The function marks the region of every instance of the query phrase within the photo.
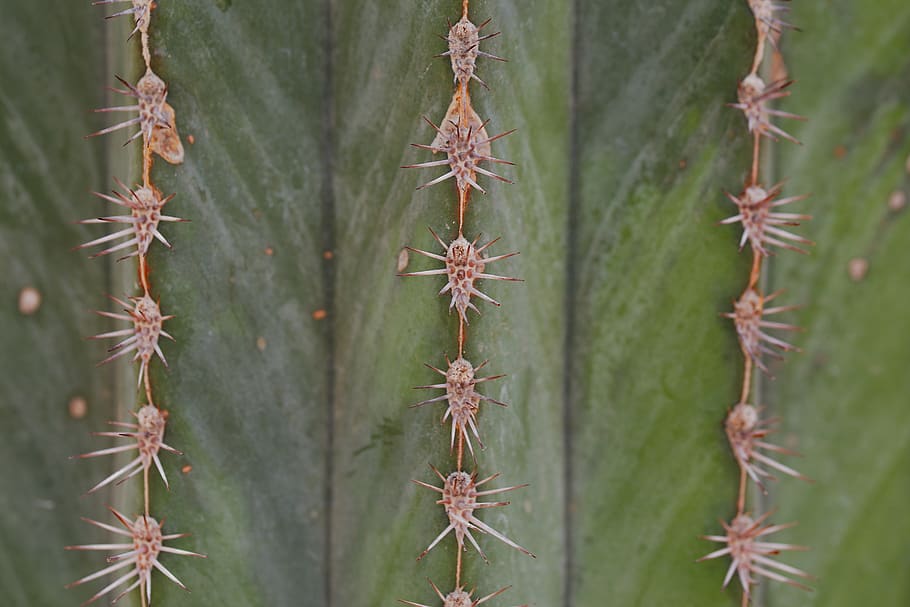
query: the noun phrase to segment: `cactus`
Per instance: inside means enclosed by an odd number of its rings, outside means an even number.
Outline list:
[[[441,602],[426,577],[446,592],[455,563],[454,542],[442,542],[420,563],[414,559],[443,528],[445,514],[411,478],[433,482],[427,462],[449,462],[449,429],[407,406],[438,394],[411,389],[428,383],[458,328],[458,315],[428,293],[428,279],[399,279],[397,272],[434,268],[432,260],[400,254],[405,245],[437,253],[428,225],[454,231],[450,185],[413,190],[433,177],[397,167],[422,160],[410,148],[446,110],[453,74],[447,60],[434,58],[457,0],[366,2],[182,2],[160,0],[152,15],[151,58],[177,112],[186,160],[178,167],[156,162],[152,177],[163,194],[178,193],[164,211],[193,221],[163,226],[172,251],[152,245],[149,265],[167,315],[169,368],[150,364],[155,396],[174,404],[165,442],[186,454],[161,457],[171,490],[154,478],[151,509],[166,517],[165,529],[194,533],[184,546],[210,556],[207,562],[174,557],[166,565],[193,593],[156,581],[151,605],[393,605],[400,598],[435,607]],[[512,583],[514,587],[482,605],[738,605],[739,593],[719,590],[728,562],[695,563],[709,548],[701,538],[735,516],[732,497],[739,474],[722,425],[725,409],[739,393],[742,359],[732,321],[722,318],[749,271],[749,254],[736,255],[739,230],[715,225],[736,212],[723,191],[744,182],[752,155],[742,113],[729,107],[757,42],[747,0],[533,2],[474,0],[471,12],[504,32],[489,49],[510,63],[477,62],[488,91],[473,96],[474,108],[499,131],[519,129],[496,143],[494,155],[517,163],[502,173],[517,185],[486,179],[472,196],[465,234],[504,238],[493,254],[522,252],[494,273],[526,279],[519,286],[489,280],[481,289],[503,307],[469,314],[472,345],[492,361],[485,375],[510,374],[478,391],[510,406],[480,408],[483,471],[506,473],[500,487],[527,482],[508,508],[488,509],[479,518],[537,555],[533,560],[499,541],[480,544],[494,565],[466,558],[464,579],[477,586],[474,601]],[[784,301],[807,304],[787,318],[808,331],[787,338],[799,347],[773,381],[757,377],[762,403],[782,419],[774,443],[803,453],[794,469],[818,481],[811,486],[788,479],[769,485],[776,521],[801,523],[768,540],[812,546],[785,561],[819,577],[812,593],[762,582],[753,593],[754,605],[903,605],[910,597],[910,583],[899,577],[910,531],[901,463],[908,459],[906,263],[910,141],[910,8],[897,0],[867,3],[794,0],[783,52],[797,92],[776,107],[811,119],[778,123],[804,145],[777,145],[762,167],[769,183],[790,176],[783,196],[812,192],[812,219],[795,231],[817,243],[806,257],[786,251],[769,258],[766,294],[786,286]],[[129,18],[118,18],[115,34],[88,1],[56,5],[3,1],[0,252],[3,257],[0,439],[0,593],[10,605],[75,605],[90,596],[62,586],[98,568],[97,555],[62,551],[87,539],[79,516],[103,521],[105,503],[131,518],[141,509],[142,489],[134,483],[79,496],[132,458],[66,459],[101,447],[89,434],[135,405],[135,369],[116,363],[95,369],[106,348],[82,337],[113,331],[115,323],[92,314],[104,292],[121,298],[136,273],[111,255],[89,262],[71,248],[99,237],[99,228],[71,223],[94,213],[114,174],[128,183],[140,174],[141,158],[116,136],[85,142],[83,137],[113,123],[85,110],[106,106],[102,90],[114,72],[135,83],[138,40],[125,47]]]

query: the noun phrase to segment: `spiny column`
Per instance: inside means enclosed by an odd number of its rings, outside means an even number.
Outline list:
[[[513,183],[492,170],[492,166],[513,164],[492,154],[492,143],[515,131],[508,131],[490,137],[487,131],[488,121],[482,120],[471,105],[469,84],[473,81],[487,87],[476,71],[478,58],[505,61],[481,49],[481,43],[498,35],[482,33],[491,20],[476,25],[468,18],[469,0],[463,0],[461,20],[449,25],[447,36],[448,49],[439,56],[449,57],[454,74],[455,91],[445,116],[438,125],[423,117],[436,133],[430,145],[416,144],[412,146],[446,157],[406,166],[402,168],[441,168],[443,173],[417,188],[421,189],[453,179],[457,196],[456,215],[458,230],[454,238],[448,242],[430,230],[441,251],[434,252],[408,247],[410,251],[442,263],[443,267],[399,274],[403,276],[443,276],[446,281],[438,294],[450,296],[449,308],[456,311],[458,318],[457,346],[458,356],[454,360],[446,359],[447,368],[426,365],[444,380],[420,388],[441,390],[445,393],[413,405],[417,407],[439,402],[446,407],[441,421],[451,423],[450,450],[455,459],[454,470],[445,475],[431,464],[431,469],[441,486],[417,480],[413,482],[438,494],[437,504],[443,506],[448,524],[417,558],[421,559],[451,533],[455,536],[457,549],[453,591],[444,594],[431,580],[432,588],[445,607],[473,607],[497,596],[510,588],[506,586],[489,594],[474,598],[463,581],[462,563],[467,541],[486,562],[486,556],[473,532],[490,535],[529,556],[533,554],[478,518],[480,510],[508,506],[508,501],[480,501],[485,497],[516,490],[527,485],[488,488],[499,477],[498,473],[479,479],[476,469],[478,452],[483,449],[477,418],[481,403],[506,404],[477,391],[478,384],[499,379],[504,375],[477,376],[488,361],[475,365],[465,357],[469,310],[480,313],[474,302],[479,299],[498,307],[500,303],[479,289],[479,281],[515,281],[520,280],[490,272],[487,266],[518,254],[514,252],[490,256],[487,252],[499,239],[480,243],[480,235],[470,239],[464,236],[464,225],[472,191],[487,192],[478,181],[478,175],[508,183]],[[475,468],[474,472],[465,472],[464,457],[466,443]],[[400,600],[416,607],[429,607],[418,603]]]
[[[168,481],[160,455],[162,451],[182,455],[163,441],[169,414],[155,398],[149,370],[152,359],[157,356],[166,367],[167,361],[159,343],[161,337],[174,339],[163,327],[164,322],[174,317],[162,313],[158,300],[153,297],[148,254],[154,239],[171,248],[161,229],[163,223],[186,221],[163,213],[163,208],[175,195],[164,195],[152,182],[151,171],[155,154],[173,164],[183,163],[184,152],[176,126],[174,109],[167,101],[167,84],[152,70],[149,34],[152,12],[156,5],[155,0],[97,0],[94,5],[130,2],[132,6],[107,17],[132,16],[135,26],[129,37],[138,33],[145,72],[135,85],[117,76],[123,88],[110,89],[130,99],[128,104],[97,109],[96,112],[132,115],[127,119],[87,136],[92,137],[134,127],[139,128],[126,142],[142,139],[142,183],[131,187],[114,177],[119,190],[94,195],[117,206],[122,214],[104,216],[83,220],[84,224],[119,224],[125,227],[76,247],[80,249],[101,246],[91,257],[95,258],[118,252],[126,253],[119,260],[136,257],[140,293],[125,300],[108,296],[120,308],[117,312],[97,311],[99,315],[128,323],[128,327],[96,335],[92,338],[120,340],[107,351],[111,354],[98,364],[104,364],[129,354],[139,364],[137,389],[141,392],[132,421],[109,421],[116,430],[93,433],[97,436],[126,440],[126,443],[76,456],[86,458],[137,451],[136,457],[91,488],[88,494],[110,485],[116,486],[142,473],[144,511],[133,519],[108,506],[121,528],[85,518],[90,524],[121,537],[120,543],[67,546],[68,550],[117,551],[106,559],[110,565],[67,586],[77,586],[116,572],[117,577],[85,602],[90,603],[127,585],[114,600],[139,587],[141,605],[145,607],[151,604],[153,568],[185,590],[183,583],[160,561],[163,553],[206,558],[201,554],[165,545],[165,541],[179,539],[189,534],[163,534],[162,523],[151,516],[149,473],[153,464],[167,489]]]
[[[771,254],[772,247],[806,254],[805,246],[813,242],[786,230],[812,218],[808,215],[779,211],[779,207],[804,200],[806,195],[782,197],[784,183],[768,186],[762,182],[761,152],[763,140],[777,141],[782,138],[798,144],[796,139],[771,121],[774,117],[802,120],[800,116],[771,108],[773,101],[789,96],[792,81],[782,74],[768,82],[760,75],[768,44],[778,53],[778,43],[783,30],[795,28],[778,16],[790,7],[773,0],[748,0],[757,28],[757,44],[750,72],[738,85],[738,102],[729,106],[743,111],[752,140],[752,162],[743,191],[737,195],[725,193],[738,212],[720,223],[741,224],[743,232],[739,244],[741,250],[748,244],[753,258],[746,288],[733,305],[734,311],[723,315],[733,320],[744,359],[743,380],[739,399],[726,416],[725,429],[733,455],[741,469],[734,516],[729,523],[723,522],[724,534],[704,537],[725,546],[702,557],[700,561],[729,556],[731,561],[723,582],[725,588],[735,575],[742,587],[742,606],[748,605],[759,576],[801,588],[809,589],[795,579],[811,579],[809,574],[771,558],[783,551],[806,550],[803,546],[766,541],[766,537],[796,524],[767,525],[771,512],[757,513],[758,507],[747,508],[747,489],[750,478],[762,492],[767,493],[764,482],[775,479],[774,472],[806,480],[804,475],[772,458],[771,454],[796,455],[792,451],[766,441],[778,420],[763,415],[763,407],[752,404],[754,367],[771,377],[765,358],[782,359],[782,353],[799,349],[768,331],[800,331],[799,327],[768,318],[798,308],[793,305],[766,305],[781,295],[781,291],[765,294],[760,285],[763,261]]]

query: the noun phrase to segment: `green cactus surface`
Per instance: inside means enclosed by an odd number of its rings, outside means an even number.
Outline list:
[[[171,490],[151,476],[151,511],[172,532],[192,533],[173,545],[207,554],[208,560],[162,557],[190,594],[155,573],[151,606],[381,607],[402,599],[438,606],[429,578],[445,592],[454,584],[455,542],[449,537],[419,562],[415,559],[447,524],[436,495],[410,481],[435,482],[429,466],[452,466],[443,406],[407,407],[436,393],[412,389],[439,380],[429,368],[457,355],[457,316],[437,294],[444,280],[395,276],[439,265],[403,249],[438,250],[428,226],[448,240],[457,232],[452,181],[415,191],[441,171],[398,168],[432,158],[409,143],[428,144],[449,103],[453,78],[440,36],[462,7],[456,0],[159,1],[151,19],[152,67],[166,81],[187,155],[183,165],[154,164],[153,179],[164,194],[177,193],[167,210],[191,221],[166,226],[171,249],[155,244],[150,259],[152,286],[176,342],[161,342],[170,366],[151,363],[157,403],[169,411],[167,442],[185,455],[162,455]],[[488,90],[472,84],[472,103],[492,134],[518,129],[493,145],[493,155],[517,163],[498,172],[516,183],[482,182],[489,193],[472,195],[465,236],[502,237],[490,254],[521,251],[495,268],[522,283],[487,282],[482,289],[503,304],[471,315],[466,356],[500,378],[480,389],[509,407],[481,406],[479,475],[501,472],[500,486],[530,483],[481,518],[536,554],[536,560],[480,534],[488,566],[469,548],[463,581],[481,597],[509,584],[512,588],[483,607],[739,606],[741,592],[721,585],[729,560],[695,561],[718,546],[700,539],[734,514],[739,474],[722,427],[739,394],[743,359],[728,312],[748,279],[750,255],[738,250],[740,227],[716,224],[736,211],[723,192],[739,192],[749,173],[751,142],[742,113],[728,107],[751,63],[756,30],[746,0],[474,0],[470,16],[501,33],[483,47],[509,62],[477,61]],[[900,204],[910,193],[910,6],[906,0],[794,0],[781,50],[793,87],[779,107],[809,119],[785,125],[801,142],[767,146],[762,178],[786,182],[789,195],[812,193],[798,210],[814,216],[797,231],[817,243],[807,257],[784,251],[766,261],[765,289],[803,307],[786,318],[807,329],[792,339],[801,349],[757,379],[757,401],[782,421],[774,441],[803,454],[790,462],[815,483],[785,477],[749,499],[779,523],[799,521],[773,539],[811,547],[780,559],[813,574],[812,593],[763,580],[752,604],[761,607],[896,607],[910,603],[910,476],[910,373],[910,261],[910,215]],[[139,64],[127,17],[106,22],[89,0],[46,3],[0,0],[0,462],[0,605],[77,606],[103,585],[103,580],[65,591],[64,585],[105,566],[102,553],[64,552],[65,545],[110,541],[79,517],[109,522],[107,504],[134,515],[141,511],[142,479],[86,496],[86,490],[128,460],[67,458],[114,444],[89,434],[136,409],[136,365],[122,359],[96,369],[107,348],[85,337],[113,329],[110,321],[92,313],[137,290],[134,260],[92,259],[69,249],[102,233],[74,221],[105,212],[94,195],[140,175],[139,146],[122,134],[82,139],[110,122],[88,110],[103,106],[115,73],[135,80]],[[42,294],[37,311],[20,310],[20,295],[29,286]],[[135,591],[121,603],[140,605]]]

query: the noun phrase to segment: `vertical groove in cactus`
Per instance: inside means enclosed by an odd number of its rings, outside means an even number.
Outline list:
[[[401,597],[436,606],[425,577],[446,579],[455,564],[451,545],[414,562],[445,517],[408,478],[424,478],[428,463],[448,460],[448,429],[428,410],[408,410],[434,373],[420,366],[456,352],[457,317],[428,296],[426,283],[395,278],[403,245],[433,249],[426,225],[453,230],[451,192],[437,187],[413,193],[422,176],[397,167],[417,161],[408,145],[427,133],[418,116],[443,116],[452,76],[439,39],[459,1],[187,2],[160,0],[153,16],[153,58],[179,116],[187,160],[178,168],[157,162],[154,182],[174,198],[172,213],[193,220],[168,234],[173,251],[152,251],[153,280],[172,319],[168,370],[152,365],[157,394],[178,410],[166,441],[187,453],[166,468],[173,490],[153,492],[153,509],[166,513],[169,528],[194,532],[191,548],[210,555],[204,566],[174,558],[173,571],[194,592],[156,583],[153,605],[301,605],[389,605]],[[492,183],[489,196],[473,195],[465,234],[490,226],[519,250],[521,285],[484,285],[504,306],[471,320],[469,349],[510,378],[483,387],[511,409],[481,411],[484,468],[532,485],[512,496],[515,515],[484,520],[539,555],[535,560],[488,541],[490,568],[467,558],[465,576],[482,591],[508,582],[517,588],[484,604],[582,607],[657,604],[737,605],[737,595],[720,591],[724,563],[695,564],[719,518],[729,518],[736,475],[718,412],[738,394],[740,356],[731,323],[721,317],[748,271],[748,255],[733,255],[739,235],[714,223],[732,214],[721,189],[743,182],[750,155],[741,112],[728,108],[756,40],[746,0],[474,1],[471,13],[503,30],[494,51],[511,63],[484,67],[486,90],[473,101],[494,132],[516,127],[497,154],[515,162],[516,187]],[[809,329],[777,381],[762,383],[765,404],[785,414],[778,441],[806,455],[797,468],[818,483],[781,482],[772,489],[780,520],[801,522],[779,540],[814,546],[788,562],[821,578],[815,593],[771,587],[756,605],[854,605],[869,596],[888,607],[908,602],[910,582],[893,576],[905,555],[907,485],[900,464],[908,459],[906,265],[910,217],[886,206],[893,191],[910,192],[905,164],[910,153],[910,8],[898,0],[867,4],[794,0],[792,19],[806,30],[787,37],[785,55],[800,92],[780,108],[812,118],[798,133],[804,145],[782,150],[771,159],[796,192],[813,192],[813,220],[802,233],[820,243],[807,259],[772,259],[769,289],[787,285],[789,299],[809,304],[796,321]],[[94,369],[100,346],[82,339],[111,326],[88,312],[106,291],[122,297],[124,268],[89,262],[68,248],[91,239],[88,230],[69,222],[93,213],[91,190],[107,191],[112,170],[102,149],[80,139],[102,126],[86,109],[101,106],[110,75],[103,24],[88,0],[53,8],[4,0],[4,53],[0,54],[0,250],[2,254],[0,380],[0,478],[0,602],[18,606],[79,604],[62,586],[94,569],[94,560],[61,549],[85,538],[81,515],[97,519],[105,497],[78,497],[117,465],[102,458],[71,463],[66,457],[98,447],[88,432],[125,413],[136,393],[119,368]],[[323,251],[327,187],[334,192],[335,247],[329,260]],[[19,290],[30,284],[44,296],[37,313],[26,317],[17,308]],[[84,396],[89,416],[70,418],[68,402]],[[863,277],[853,280],[847,266],[858,257],[869,262]],[[334,496],[330,530],[324,496],[329,482]],[[564,385],[572,424],[563,432]],[[329,410],[336,432],[328,452]],[[412,255],[409,270],[430,265]]]

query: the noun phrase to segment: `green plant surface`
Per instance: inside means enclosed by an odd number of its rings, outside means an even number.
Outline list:
[[[155,590],[161,605],[279,605],[322,604],[327,593],[326,526],[329,519],[325,495],[328,454],[329,371],[332,367],[330,326],[311,315],[328,304],[322,253],[326,242],[323,194],[327,177],[324,136],[325,48],[324,7],[319,3],[270,2],[200,3],[161,2],[152,25],[153,68],[169,83],[169,95],[186,148],[186,163],[174,167],[158,160],[152,178],[165,193],[176,192],[173,211],[193,223],[175,225],[168,234],[174,250],[159,249],[150,259],[153,285],[166,312],[177,316],[169,326],[178,343],[166,345],[171,369],[152,375],[161,404],[172,411],[168,440],[187,455],[180,463],[192,465],[190,474],[176,474],[170,492],[152,491],[153,511],[167,517],[172,530],[193,532],[192,549],[210,555],[207,561],[171,558],[167,565],[192,591],[191,595],[161,578]]]
[[[271,32],[282,27],[263,18],[290,19],[265,7],[228,9],[162,8],[153,45],[163,52],[160,74],[168,80],[182,131],[197,138],[184,166],[157,171],[159,186],[176,191],[194,224],[172,238],[175,248],[152,259],[163,300],[177,316],[174,333],[187,336],[171,349],[172,371],[156,375],[174,409],[171,438],[192,456],[193,472],[154,500],[162,513],[175,512],[175,528],[207,529],[214,508],[220,526],[237,530],[210,540],[197,530],[198,549],[218,555],[218,563],[175,562],[175,573],[207,600],[230,600],[239,593],[251,604],[293,604],[302,587],[313,602],[329,591],[335,604],[384,604],[397,598],[431,601],[427,575],[443,586],[451,583],[455,549],[447,541],[419,564],[414,559],[441,529],[445,516],[430,492],[408,482],[411,477],[431,482],[430,462],[442,468],[452,464],[438,407],[410,411],[405,405],[425,397],[411,387],[436,381],[423,362],[444,366],[444,354],[455,355],[455,323],[432,280],[396,278],[397,256],[406,243],[432,250],[428,224],[448,238],[455,212],[449,184],[415,194],[414,187],[430,179],[424,171],[402,171],[398,165],[419,160],[409,143],[433,138],[421,115],[440,121],[453,86],[447,61],[437,58],[448,5],[440,1],[420,8],[347,3],[333,10],[333,85],[324,90],[322,13],[308,10],[298,18],[314,30],[285,41],[288,63],[267,67],[292,90],[260,115],[254,108],[275,83],[253,81],[240,93],[234,73],[249,71],[235,41],[269,35],[251,47],[281,47]],[[533,532],[542,556],[536,560],[484,542],[494,566],[467,565],[471,583],[491,591],[512,582],[524,594],[556,602],[561,594],[562,500],[549,497],[562,494],[560,410],[563,329],[559,320],[562,298],[563,251],[567,144],[568,12],[558,6],[510,34],[502,49],[510,58],[546,64],[532,86],[563,94],[529,96],[525,104],[498,102],[496,92],[522,86],[505,65],[483,66],[493,94],[477,93],[477,106],[495,129],[531,132],[535,115],[550,114],[553,123],[536,128],[545,135],[537,142],[513,136],[502,154],[528,168],[529,189],[493,186],[471,206],[480,226],[504,236],[501,247],[521,248],[524,254],[502,269],[510,274],[535,264],[551,278],[489,288],[504,305],[472,323],[468,356],[491,357],[490,373],[509,372],[509,378],[491,385],[486,392],[513,405],[483,415],[487,450],[479,457],[482,472],[502,471],[504,484],[532,483],[517,496],[513,514],[487,519],[520,542]],[[194,327],[228,294],[239,311],[207,335]],[[323,508],[328,397],[332,408],[332,503],[330,516]],[[260,395],[277,387],[289,393],[282,399],[295,416],[280,423],[283,434],[275,434],[275,413]],[[563,55],[555,55],[535,30],[561,19]],[[334,304],[325,297],[323,247],[333,251]],[[217,431],[232,410],[245,411],[249,429]],[[282,348],[287,335],[313,352],[295,361]],[[204,176],[222,171],[217,164],[232,166],[232,177],[220,191]],[[176,60],[200,38],[209,42],[200,59]],[[259,243],[238,255],[246,262],[220,268],[239,243]],[[176,604],[193,601],[175,588],[163,588],[159,596]],[[518,22],[517,7],[497,6],[497,21]],[[281,301],[290,330],[271,314],[268,301]],[[538,532],[530,510],[555,523],[547,534]],[[283,537],[258,538],[257,519]],[[323,336],[310,312],[327,307]],[[286,182],[299,183],[300,192],[271,191]],[[213,393],[210,382],[221,375],[226,394]],[[265,356],[254,349],[257,334],[268,340]],[[226,379],[245,368],[243,388]],[[376,21],[398,24],[377,37]],[[287,274],[267,275],[284,258]],[[327,148],[335,152],[330,166],[318,157]],[[331,548],[322,543],[325,523],[330,523]],[[212,229],[239,230],[238,235],[212,235]],[[534,176],[537,166],[553,166],[547,175]],[[292,553],[304,545],[309,563]],[[234,150],[237,141],[264,142]],[[332,170],[332,191],[321,181]],[[231,352],[231,363],[211,352]],[[258,495],[282,497],[261,504]],[[291,130],[286,116],[300,116]],[[219,451],[232,463],[219,465]]]
[[[750,147],[741,115],[722,104],[730,99],[754,45],[752,24],[746,7],[726,2],[589,2],[580,3],[577,60],[579,75],[576,158],[577,217],[571,258],[573,268],[571,366],[572,575],[571,590],[576,605],[734,605],[739,597],[719,592],[727,563],[696,564],[694,560],[712,550],[698,535],[716,532],[718,518],[731,516],[739,474],[727,448],[721,425],[724,413],[740,392],[741,356],[730,321],[717,316],[729,308],[748,275],[748,256],[736,254],[739,233],[713,224],[732,213],[721,188],[738,189],[749,167]]]
[[[104,48],[97,19],[87,7],[67,2],[48,18],[47,7],[30,2],[3,5],[0,35],[5,42],[0,57],[0,234],[0,331],[2,335],[0,393],[0,462],[0,585],[3,605],[62,605],[63,585],[83,576],[94,565],[91,556],[63,552],[63,544],[79,543],[91,529],[78,516],[99,516],[99,497],[79,498],[89,488],[103,477],[108,461],[68,461],[67,457],[99,447],[88,431],[99,428],[114,406],[111,369],[94,369],[102,350],[82,338],[106,330],[107,322],[87,311],[100,303],[107,284],[105,263],[90,263],[68,249],[91,238],[92,229],[74,225],[71,220],[97,213],[99,206],[85,190],[102,187],[104,158],[100,148],[89,148],[81,138],[94,129],[94,118],[85,111],[100,102]],[[42,293],[41,307],[32,315],[21,314],[17,303],[21,288],[32,287]],[[87,417],[76,420],[69,418],[68,402],[79,397],[87,403]]]
[[[155,575],[152,605],[380,606],[404,599],[437,606],[427,576],[447,591],[452,586],[456,547],[450,536],[419,563],[414,559],[447,524],[435,494],[409,480],[438,483],[427,464],[447,471],[454,463],[440,404],[407,408],[440,392],[411,389],[441,379],[429,368],[457,355],[457,318],[439,292],[443,279],[396,277],[403,247],[438,250],[428,226],[448,240],[456,231],[452,182],[414,191],[444,170],[398,168],[432,158],[408,143],[429,143],[434,133],[420,116],[441,121],[454,86],[441,35],[461,9],[457,1],[160,2],[152,19],[153,69],[166,80],[187,154],[183,165],[154,164],[154,183],[173,198],[168,210],[192,222],[164,226],[173,250],[153,245],[151,282],[177,342],[162,344],[170,366],[152,365],[156,398],[170,413],[167,441],[186,455],[164,455],[171,491],[152,476],[152,513],[172,532],[192,532],[174,545],[208,554],[207,561],[168,556],[165,564],[192,590],[191,594]],[[502,237],[489,253],[522,252],[490,269],[525,281],[481,285],[502,307],[479,303],[483,316],[470,315],[466,356],[500,378],[480,390],[510,407],[481,406],[478,473],[502,472],[495,485],[531,484],[502,497],[513,502],[480,517],[538,555],[536,560],[480,535],[490,566],[468,549],[464,581],[481,595],[514,585],[489,606],[738,606],[739,591],[719,589],[728,562],[694,563],[716,546],[699,538],[734,513],[738,474],[721,425],[738,395],[743,361],[727,311],[748,277],[749,255],[737,252],[739,229],[714,224],[735,212],[722,190],[737,191],[748,175],[750,142],[741,113],[727,107],[749,65],[756,38],[746,0],[590,0],[542,2],[474,0],[471,18],[502,34],[483,46],[509,63],[479,59],[478,73],[492,90],[472,85],[473,104],[493,134],[517,128],[492,149],[517,165],[498,167],[514,186],[479,177],[489,193],[472,195],[465,236]],[[780,507],[775,522],[800,521],[780,538],[814,548],[781,558],[818,576],[813,594],[763,582],[755,605],[904,605],[910,583],[894,573],[907,568],[909,486],[900,464],[908,460],[907,380],[899,372],[909,359],[904,250],[910,241],[907,214],[888,211],[887,196],[910,185],[903,168],[910,150],[910,9],[897,0],[868,4],[798,0],[789,18],[805,30],[787,34],[783,47],[794,86],[785,107],[811,119],[786,125],[805,145],[775,144],[766,167],[770,181],[790,177],[786,193],[814,193],[801,207],[816,218],[798,231],[819,242],[808,258],[784,252],[770,261],[768,289],[787,288],[786,303],[806,304],[793,318],[808,329],[773,381],[760,381],[761,399],[784,420],[777,440],[804,453],[795,466],[818,482],[779,481],[759,505]],[[0,0],[4,10],[0,131],[0,253],[4,253],[0,406],[0,501],[0,604],[76,606],[100,586],[65,591],[62,585],[105,565],[99,553],[64,553],[66,544],[103,540],[79,516],[107,521],[104,504],[136,509],[141,484],[133,481],[109,494],[78,497],[118,464],[107,458],[70,463],[67,456],[103,446],[87,434],[134,407],[135,368],[122,360],[96,371],[105,348],[81,338],[112,328],[88,310],[105,308],[103,293],[135,289],[133,262],[91,261],[66,249],[98,233],[70,223],[100,209],[87,190],[110,190],[112,176],[136,178],[136,149],[120,147],[126,135],[84,142],[103,122],[86,111],[102,103],[103,87],[137,54],[87,0],[48,12],[37,4]],[[28,284],[46,296],[38,315],[21,316],[15,297]],[[89,417],[69,419],[66,402],[76,394],[88,399]],[[868,275],[853,282],[846,267],[855,256],[869,259]],[[408,271],[439,265],[412,252]]]
[[[797,319],[808,331],[800,344],[805,351],[779,370],[778,379],[763,386],[767,405],[783,419],[781,437],[804,454],[798,469],[816,480],[810,487],[787,481],[774,486],[769,503],[779,506],[778,521],[799,521],[799,526],[787,532],[788,540],[809,545],[812,551],[789,557],[788,561],[818,576],[817,591],[809,595],[789,590],[771,590],[767,605],[845,607],[871,599],[877,605],[903,605],[910,602],[910,579],[896,574],[910,566],[910,482],[904,468],[910,459],[910,412],[907,407],[910,381],[905,369],[910,359],[907,250],[910,243],[910,217],[890,210],[887,202],[893,191],[907,193],[910,180],[905,170],[910,152],[910,5],[894,0],[863,7],[843,0],[829,4],[803,3],[794,6],[793,21],[807,26],[785,49],[790,75],[798,81],[785,109],[811,118],[799,131],[803,148],[781,147],[775,163],[776,177],[791,177],[788,191],[813,193],[807,204],[815,215],[804,231],[817,244],[810,259],[803,260],[781,255],[771,265],[770,286],[787,289],[786,300],[806,304]],[[848,269],[851,259],[866,259],[869,271],[861,280],[852,279]]]

